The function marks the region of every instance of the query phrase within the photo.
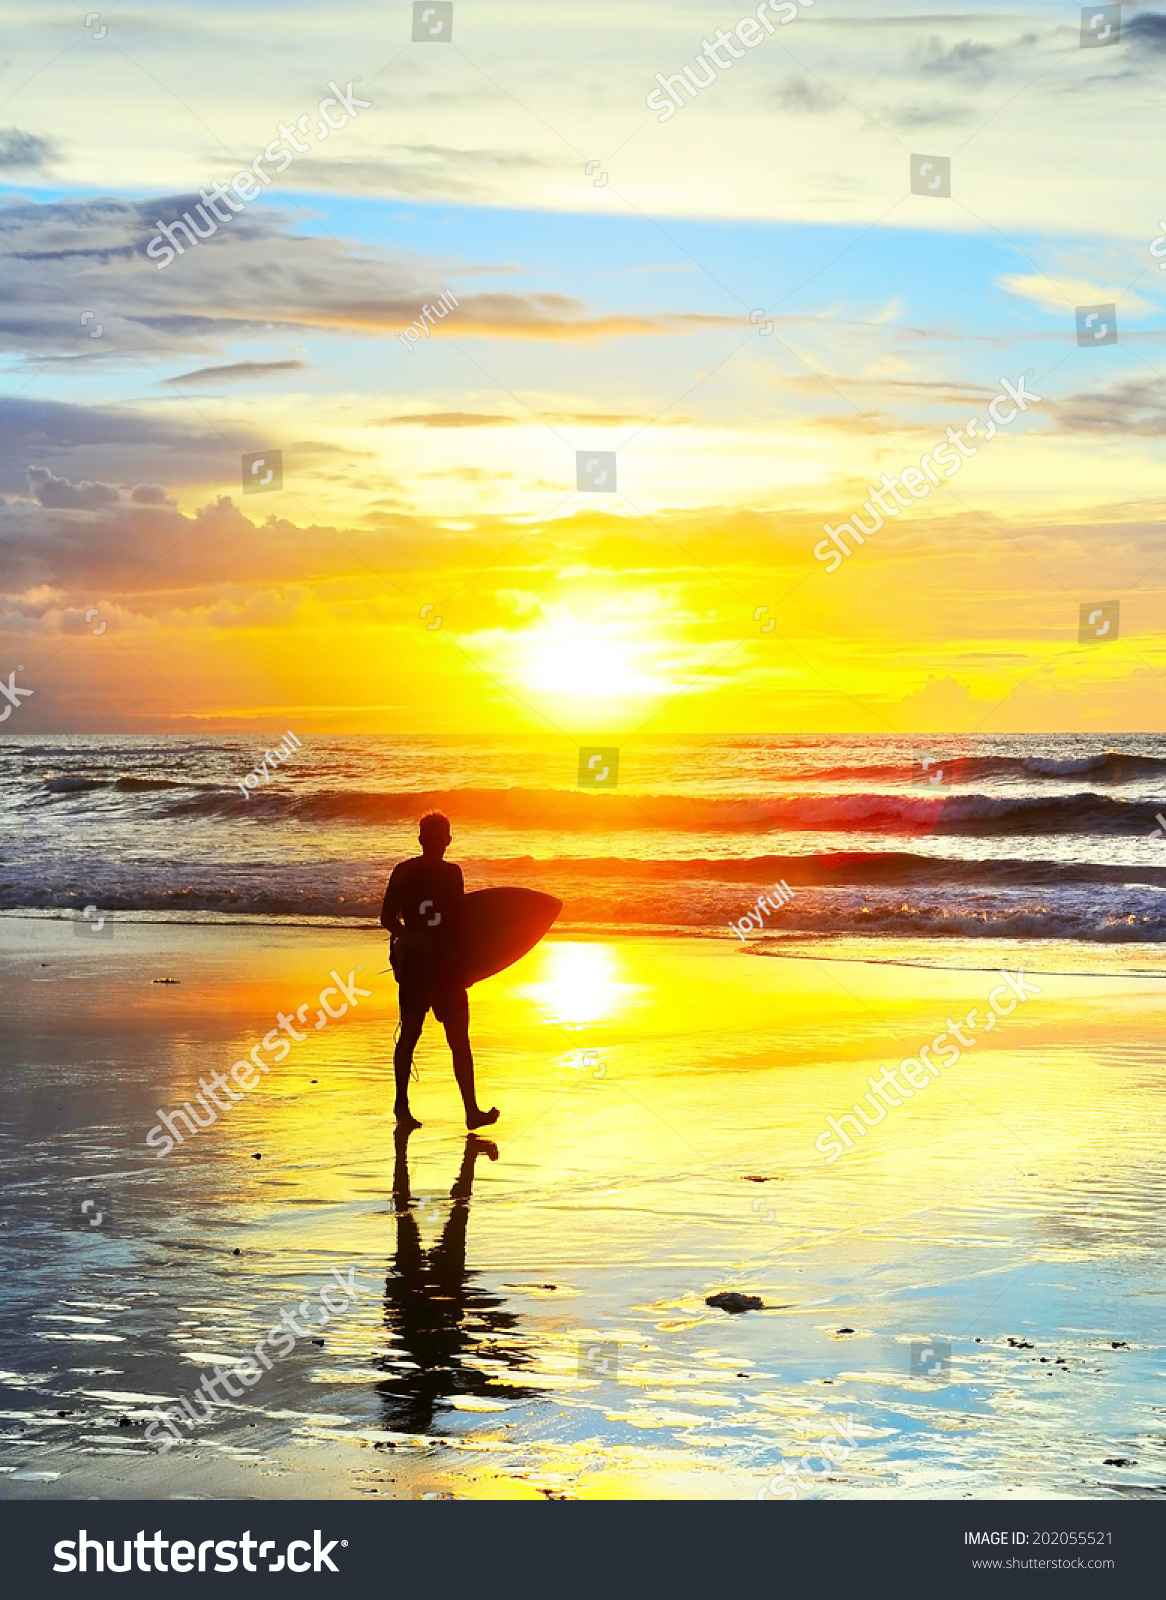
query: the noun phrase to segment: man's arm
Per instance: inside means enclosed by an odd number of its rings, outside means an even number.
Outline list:
[[[385,893],[380,919],[381,925],[390,933],[398,931],[404,926],[401,914],[399,868],[393,868]]]

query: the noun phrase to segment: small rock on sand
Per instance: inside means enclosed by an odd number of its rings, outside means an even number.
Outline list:
[[[734,1314],[739,1314],[747,1311],[764,1309],[764,1302],[758,1297],[735,1292],[722,1292],[706,1298],[706,1305]]]

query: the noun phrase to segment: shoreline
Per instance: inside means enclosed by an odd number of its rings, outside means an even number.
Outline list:
[[[1166,942],[1122,940],[970,938],[965,934],[937,937],[891,934],[876,936],[835,932],[818,936],[799,933],[763,934],[742,944],[729,929],[711,926],[558,921],[544,938],[544,943],[672,940],[701,942],[712,947],[731,945],[739,954],[771,960],[806,961],[966,973],[996,971],[1005,958],[1029,971],[1052,977],[1166,979]],[[205,931],[228,930],[299,932],[307,935],[368,934],[387,944],[385,931],[370,917],[271,916],[261,913],[114,911],[104,914],[126,929],[154,927]],[[54,909],[27,907],[0,910],[0,928],[25,923],[39,927],[77,924],[77,916]],[[1099,961],[1095,967],[1032,966],[1023,958],[1029,950],[1038,959],[1053,952],[1096,952]],[[1131,966],[1121,963],[1133,951],[1146,961],[1157,955],[1159,964]],[[968,958],[958,961],[938,959],[956,947],[962,948]]]

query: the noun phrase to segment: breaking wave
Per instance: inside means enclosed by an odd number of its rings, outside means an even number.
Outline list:
[[[457,789],[431,792],[375,793],[339,789],[300,793],[273,785],[269,793],[258,789],[265,810],[283,822],[388,826],[411,823],[426,810],[445,810],[463,824],[492,824],[509,828],[594,832],[655,829],[698,832],[837,831],[978,834],[1031,834],[1077,832],[1145,835],[1154,829],[1157,801],[1128,801],[1088,792],[1042,796],[857,794],[736,798],[671,795],[588,794],[575,791],[519,789]],[[240,793],[216,789],[164,801],[167,816],[236,816],[250,804]]]

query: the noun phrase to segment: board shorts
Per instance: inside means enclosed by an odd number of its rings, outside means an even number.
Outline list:
[[[468,1027],[468,994],[449,958],[435,955],[422,934],[394,934],[390,950],[390,963],[399,987],[399,1007],[402,1018],[407,1014],[424,1016],[431,1008],[436,1019],[444,1025]]]

